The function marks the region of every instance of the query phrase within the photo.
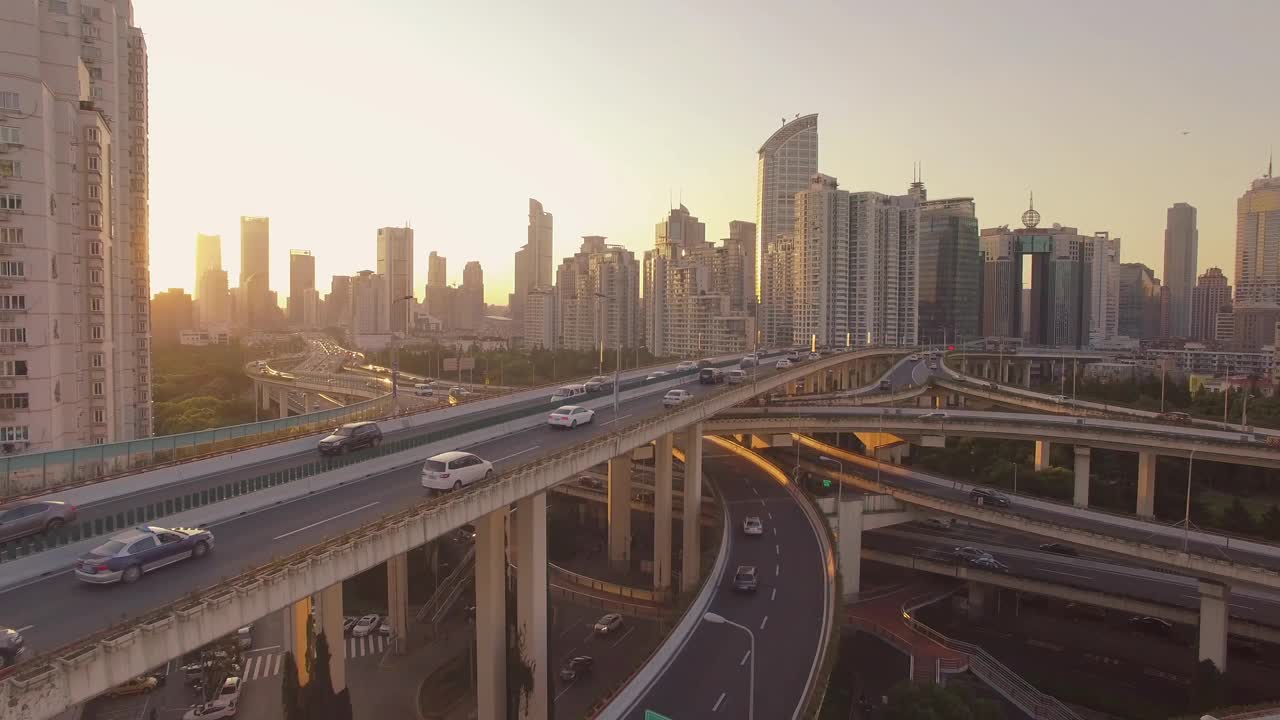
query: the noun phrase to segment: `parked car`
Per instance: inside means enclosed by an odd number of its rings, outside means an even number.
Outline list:
[[[356,616],[344,616],[343,631],[344,635],[351,635],[352,632],[355,626],[359,621],[360,618]]]
[[[429,458],[424,464],[421,477],[422,488],[433,490],[458,490],[465,486],[491,477],[493,473],[493,464],[473,454],[459,451],[449,451]]]
[[[729,384],[740,384],[746,381],[746,373],[740,369],[735,370],[731,370],[725,373],[725,382]]]
[[[572,398],[579,397],[587,394],[586,386],[582,384],[573,384],[564,386],[556,390],[554,394],[550,398],[552,402],[564,402]]]
[[[214,698],[214,702],[221,701],[231,703],[237,703],[240,696],[242,683],[240,678],[235,676],[225,678],[216,698]]]
[[[104,695],[108,697],[118,697],[149,693],[158,686],[158,681],[154,678],[147,676],[139,676],[130,680],[107,691]]]
[[[18,631],[13,629],[0,627],[0,669],[15,665],[24,654],[26,649],[24,639]]]
[[[183,715],[183,720],[222,720],[235,717],[237,713],[237,701],[226,701],[216,700],[199,705],[193,706]]]
[[[382,443],[382,433],[377,423],[369,421],[344,424],[337,428],[329,435],[320,440],[318,446],[319,452],[324,455],[343,454],[366,447],[376,447]]]
[[[609,613],[602,616],[595,624],[593,629],[596,634],[605,635],[615,633],[623,627],[624,623],[623,617],[617,613]]]
[[[588,393],[606,391],[612,391],[614,383],[612,378],[608,376],[594,376],[584,383],[584,387]]]
[[[743,531],[744,535],[753,536],[759,536],[764,534],[764,526],[760,517],[756,516],[749,516],[743,520]]]
[[[394,629],[387,619],[384,619],[378,627],[378,634],[385,637],[390,637],[394,635]]]
[[[699,384],[718,384],[724,382],[724,374],[719,368],[702,368],[699,373]]]
[[[373,634],[381,622],[381,616],[374,614],[369,614],[359,618],[352,630],[353,637],[364,637]]]
[[[733,588],[735,592],[755,592],[758,586],[758,574],[755,566],[741,565],[736,569],[733,581]]]
[[[1133,616],[1127,622],[1128,626],[1136,632],[1160,636],[1168,635],[1172,631],[1173,627],[1172,623],[1160,618],[1149,616]]]
[[[695,361],[681,361],[675,368],[675,372],[683,372],[698,369],[698,363]]]
[[[588,656],[577,656],[568,660],[560,671],[559,676],[562,681],[569,682],[576,680],[579,676],[585,674],[591,670],[594,663],[593,657]]]
[[[548,425],[555,427],[572,428],[592,422],[594,418],[594,411],[588,408],[580,406],[562,406],[548,415]]]
[[[1054,542],[1041,544],[1038,548],[1042,551],[1067,556],[1077,556],[1078,552],[1074,547],[1064,543]]]
[[[45,500],[17,502],[0,507],[0,541],[9,541],[32,535],[48,532],[53,532],[75,521],[77,517],[77,507],[62,501]]]
[[[111,539],[79,557],[74,571],[77,579],[91,584],[132,583],[140,579],[143,574],[189,558],[203,558],[214,546],[214,536],[209,530],[195,528],[168,529],[159,527],[139,527],[115,535]]]
[[[977,504],[988,505],[996,507],[1009,507],[1011,503],[1010,499],[1005,495],[989,488],[981,487],[974,487],[970,493],[970,500]]]
[[[783,358],[778,360],[775,364],[775,369],[786,369],[791,367],[792,361],[786,358]]]
[[[693,396],[689,391],[681,389],[671,389],[663,396],[663,406],[668,408],[681,405],[691,400]]]

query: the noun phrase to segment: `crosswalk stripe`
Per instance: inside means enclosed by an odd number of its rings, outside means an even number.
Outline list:
[[[259,666],[259,657],[253,657],[247,661],[245,671],[246,681],[254,681],[257,677]]]
[[[272,677],[280,672],[284,655],[280,654],[275,656],[274,670],[271,673]]]

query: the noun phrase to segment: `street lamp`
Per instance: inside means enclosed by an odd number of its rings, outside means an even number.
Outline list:
[[[755,671],[755,642],[754,633],[748,628],[713,612],[705,612],[702,618],[711,624],[726,624],[742,630],[748,635],[750,642],[749,652],[750,664],[749,675],[748,720],[754,720],[754,693]]]
[[[1194,459],[1195,450],[1192,449],[1189,456],[1186,495],[1186,501],[1184,515],[1184,533],[1183,552],[1188,553],[1189,537],[1189,515],[1191,499],[1192,466]]]
[[[399,345],[398,340],[393,330],[392,337],[392,393],[393,399],[398,398],[398,378],[399,374],[398,355]],[[393,309],[396,303],[415,299],[413,295],[407,295],[396,299],[392,303]],[[409,326],[406,323],[406,332]]]

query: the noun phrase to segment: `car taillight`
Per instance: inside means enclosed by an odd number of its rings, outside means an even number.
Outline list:
[[[105,572],[109,570],[108,566],[105,564],[95,565],[94,568],[95,572]]]
[[[451,475],[448,473],[439,473],[438,476],[442,479],[446,479]]]

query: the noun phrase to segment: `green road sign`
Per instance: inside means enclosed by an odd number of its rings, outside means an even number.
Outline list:
[[[661,714],[654,711],[645,709],[644,720],[673,720],[667,716]]]

